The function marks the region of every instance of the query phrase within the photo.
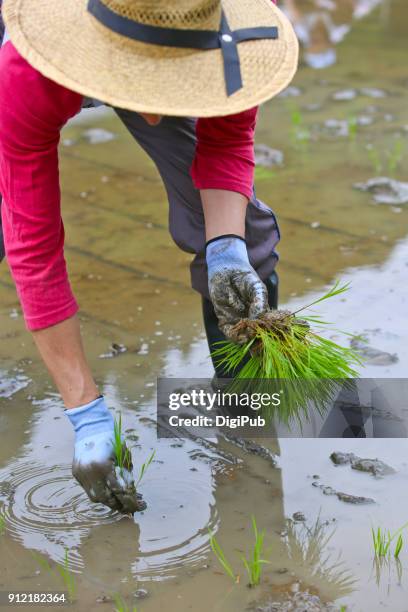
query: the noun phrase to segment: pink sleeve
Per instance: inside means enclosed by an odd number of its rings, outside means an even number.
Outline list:
[[[257,114],[257,107],[238,114],[224,117],[206,118],[198,119],[196,128],[197,140],[196,152],[191,171],[192,178],[197,189],[220,189],[238,192],[244,194],[249,200],[252,196],[255,164],[254,159],[254,137]]]
[[[61,128],[69,118],[77,113],[81,105],[81,96],[62,87],[44,77],[27,63],[9,41],[0,51],[0,188],[3,198],[2,207],[2,218],[7,259],[15,282],[28,328],[34,330],[51,326],[75,314],[78,308],[68,281],[63,251],[64,231],[61,215],[58,158],[58,146]]]

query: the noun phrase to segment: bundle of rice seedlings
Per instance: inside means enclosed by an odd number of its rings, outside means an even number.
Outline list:
[[[227,389],[242,393],[248,390],[247,379],[254,381],[251,385],[252,392],[256,391],[269,392],[285,383],[286,396],[285,407],[278,412],[286,423],[292,416],[299,416],[299,409],[307,414],[307,402],[312,400],[321,413],[325,408],[340,380],[355,378],[359,375],[355,367],[362,364],[360,356],[352,349],[341,346],[330,340],[319,335],[313,326],[325,326],[329,324],[318,315],[298,316],[302,312],[325,300],[340,295],[349,289],[349,283],[340,287],[337,281],[333,288],[318,299],[294,312],[282,310],[270,310],[257,320],[241,319],[230,332],[231,340],[220,342],[218,347],[212,352],[214,357],[227,373],[232,373],[235,377]]]

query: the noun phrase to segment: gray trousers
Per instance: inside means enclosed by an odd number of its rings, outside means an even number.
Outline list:
[[[196,143],[195,120],[188,118],[164,117],[159,126],[149,126],[138,113],[115,108],[117,114],[134,138],[154,162],[161,176],[167,193],[169,204],[169,230],[174,241],[181,250],[196,255],[191,264],[191,286],[209,299],[205,252],[205,230],[203,210],[199,191],[194,186],[189,172],[194,159]],[[257,199],[254,194],[247,209],[246,222],[246,237],[250,261],[262,280],[266,280],[274,270],[278,257],[274,250],[279,240],[279,231],[275,216],[271,209]],[[0,261],[4,255],[0,217]]]
[[[191,286],[209,299],[205,252],[205,230],[203,210],[199,191],[194,187],[190,172],[195,153],[196,141],[195,120],[190,118],[164,117],[158,126],[150,126],[137,113],[120,109],[114,109],[134,138],[154,162],[161,176],[167,193],[169,204],[169,230],[174,241],[180,249],[196,255],[191,264]],[[280,238],[279,231],[275,216],[271,209],[257,199],[254,194],[247,209],[246,222],[246,238],[250,261],[262,280],[266,280],[274,270],[278,257],[274,250]]]

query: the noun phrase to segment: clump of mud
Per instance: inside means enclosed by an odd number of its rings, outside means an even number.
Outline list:
[[[271,331],[279,337],[283,339],[285,335],[289,334],[294,326],[310,328],[307,322],[294,316],[294,314],[286,310],[270,310],[257,319],[250,319],[246,318],[242,319],[231,328],[229,332],[229,338],[234,342],[238,344],[243,344],[254,338],[260,329],[266,331]]]
[[[332,487],[327,485],[321,484],[315,481],[311,485],[322,490],[324,495],[333,496],[337,496],[338,499],[346,503],[357,505],[375,504],[376,503],[374,499],[362,496],[358,496],[347,493],[340,491],[338,491]]]
[[[355,470],[370,473],[376,477],[394,474],[396,470],[377,458],[375,459],[362,458],[357,456],[353,453],[333,452],[330,456],[330,458],[335,465],[345,465],[350,464],[351,468]]]
[[[357,183],[352,186],[358,190],[372,193],[374,202],[378,204],[393,205],[400,205],[408,203],[408,183],[399,181],[386,177],[374,177],[363,183]]]
[[[270,602],[263,604],[256,604],[252,607],[248,609],[248,612],[328,612],[335,612],[339,609],[334,604],[322,602],[319,596],[310,594],[308,591],[298,591],[281,602]]]
[[[120,468],[119,466],[115,466],[115,475],[120,487],[120,498],[123,509],[120,511],[125,514],[131,514],[145,510],[147,506],[140,493],[136,491],[136,487],[134,482],[132,473],[133,465],[128,463],[126,467]]]

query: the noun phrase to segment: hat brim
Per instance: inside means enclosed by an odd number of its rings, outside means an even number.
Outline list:
[[[243,83],[242,89],[228,97],[226,91],[221,50],[195,50],[177,49],[136,42],[109,31],[87,12],[87,0],[6,0],[3,4],[3,13],[8,33],[15,47],[28,62],[45,76],[66,87],[83,95],[101,100],[110,105],[135,111],[177,116],[221,116],[237,113],[253,107],[275,96],[289,84],[296,72],[298,61],[298,41],[289,20],[270,0],[223,0],[222,5],[231,29],[277,26],[279,34],[278,40],[266,39],[243,42],[238,45]]]

